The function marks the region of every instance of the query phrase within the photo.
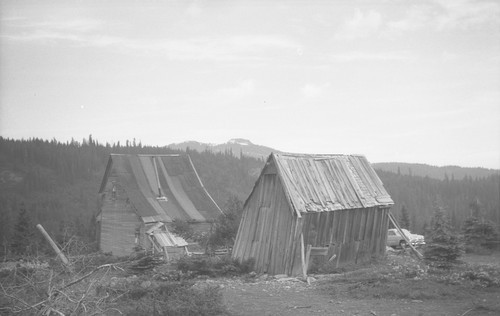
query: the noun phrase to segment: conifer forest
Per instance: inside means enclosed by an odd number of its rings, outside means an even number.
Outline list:
[[[70,238],[76,238],[86,244],[92,244],[95,233],[94,217],[98,209],[97,195],[107,162],[110,153],[137,153],[160,154],[185,153],[165,147],[144,146],[135,140],[111,144],[103,144],[89,136],[81,141],[74,140],[64,143],[39,139],[15,140],[0,137],[0,241],[2,245],[0,253],[22,251],[28,246],[33,251],[44,251],[47,247],[35,232],[34,225],[42,224],[52,237],[62,243]],[[500,222],[500,177],[498,173],[486,176],[466,175],[460,178],[451,173],[443,179],[419,176],[406,173],[386,171],[375,169],[395,203],[391,212],[413,232],[422,234],[429,229],[436,204],[445,210],[453,230],[460,230],[471,215],[475,215],[498,226]],[[185,150],[190,156],[206,188],[219,205],[225,205],[228,200],[236,198],[243,202],[249,195],[265,161],[261,159],[236,155],[230,151],[214,153],[210,151],[199,152],[189,149]]]

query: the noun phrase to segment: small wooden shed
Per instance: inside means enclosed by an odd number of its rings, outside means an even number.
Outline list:
[[[252,191],[244,205],[242,218],[233,249],[232,256],[240,261],[255,259],[254,269],[258,272],[273,274],[306,275],[311,257],[317,255],[319,260],[329,261],[338,267],[346,264],[367,261],[373,256],[384,254],[387,235],[389,209],[393,202],[379,178],[365,157],[360,155],[320,155],[276,154],[272,153],[269,157]]]
[[[186,221],[198,232],[208,232],[212,221],[216,219],[222,212],[203,185],[189,156],[185,155],[133,155],[111,154],[108,161],[99,192],[100,198],[100,208],[97,218],[97,238],[100,249],[104,252],[111,252],[115,255],[130,255],[137,247],[157,251],[163,251],[166,255],[180,252],[187,245],[186,241],[172,233],[171,224],[175,219]]]

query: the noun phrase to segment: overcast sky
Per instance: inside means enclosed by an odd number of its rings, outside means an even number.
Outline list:
[[[135,138],[144,144],[161,145],[190,140],[220,144],[236,137],[289,152],[364,154],[372,162],[391,161],[500,168],[500,2],[459,0],[291,1],[2,1],[0,7],[0,136],[17,139],[35,137],[64,141],[92,137],[103,143]]]

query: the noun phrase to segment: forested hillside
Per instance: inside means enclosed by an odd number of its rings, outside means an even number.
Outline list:
[[[125,144],[100,144],[91,137],[80,142],[74,141],[67,143],[35,139],[25,140],[11,140],[0,137],[0,240],[3,252],[9,247],[15,235],[14,227],[22,210],[26,210],[31,225],[41,223],[51,235],[61,241],[75,234],[90,241],[94,233],[93,218],[98,208],[97,195],[107,162],[110,153],[144,153],[161,154],[186,153],[164,147],[143,146],[132,141]],[[232,195],[243,201],[252,188],[263,164],[263,160],[245,157],[237,158],[230,152],[220,153],[189,151],[188,152],[205,186],[221,208]]]
[[[467,168],[455,166],[433,166],[426,164],[392,162],[384,162],[382,163],[373,163],[374,168],[403,175],[426,177],[443,180],[460,180],[467,177],[474,178],[484,178],[493,175],[498,175],[500,170],[481,168]]]
[[[480,213],[484,218],[492,221],[499,225],[500,221],[500,175],[491,175],[487,177],[474,179],[467,177],[461,180],[449,179],[440,180],[427,177],[404,175],[375,169],[395,203],[392,209],[393,214],[400,218],[402,214],[402,207],[406,208],[410,216],[410,229],[416,232],[423,233],[429,227],[434,208],[436,203],[445,208],[452,225],[457,229],[461,227],[465,219],[472,214],[471,208],[478,207]]]
[[[19,223],[19,215],[24,209],[31,224],[41,223],[49,232],[59,240],[75,235],[90,240],[93,235],[93,216],[98,209],[97,194],[107,161],[110,153],[144,153],[163,154],[184,152],[164,147],[143,146],[133,141],[122,144],[101,144],[89,137],[81,142],[74,141],[65,143],[35,139],[25,140],[11,140],[0,137],[0,238],[3,253],[11,244],[16,233],[15,225]],[[409,212],[411,230],[422,233],[425,226],[429,224],[434,203],[439,203],[448,210],[449,215],[455,228],[459,228],[470,213],[471,204],[479,208],[484,217],[500,225],[500,177],[498,173],[484,177],[459,179],[450,175],[443,180],[378,170],[379,175],[396,204],[391,211],[399,218],[403,207]],[[222,207],[232,195],[244,201],[250,192],[264,164],[264,160],[247,157],[237,158],[230,151],[214,153],[209,151],[200,152],[192,150],[187,150],[204,184],[217,203]]]

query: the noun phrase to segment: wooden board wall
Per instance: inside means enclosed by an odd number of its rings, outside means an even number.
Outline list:
[[[325,262],[335,254],[336,256],[334,263],[338,267],[352,263],[359,263],[369,261],[374,256],[384,255],[387,235],[388,221],[388,208],[372,207],[374,208],[344,210],[340,210],[331,212],[311,213],[303,214],[303,230],[305,245],[309,244],[314,247],[329,247],[327,256],[323,259]]]
[[[283,191],[283,188],[277,175],[270,173],[262,176],[259,181],[250,199],[246,204],[236,239],[232,254],[234,258],[243,261],[253,258],[256,261],[254,267],[256,272],[275,274],[289,273],[292,269],[293,261],[295,254],[293,247],[295,241],[293,237],[295,229],[295,222],[296,216],[292,213]]]
[[[121,256],[129,255],[134,251],[136,234],[136,229],[141,227],[141,223],[138,216],[137,216],[127,198],[125,191],[120,187],[119,183],[116,183],[116,199],[112,195],[112,182],[114,178],[110,176],[106,189],[101,208],[100,250],[104,252],[110,252],[114,255]]]

